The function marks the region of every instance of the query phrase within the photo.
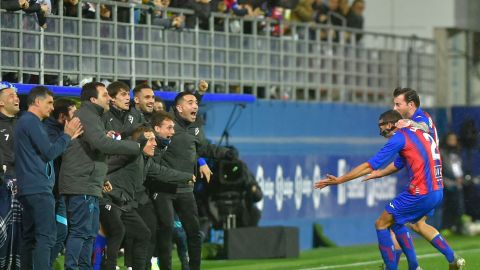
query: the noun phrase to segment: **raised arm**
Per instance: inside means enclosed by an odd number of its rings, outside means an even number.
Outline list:
[[[373,171],[373,170],[368,162],[364,162],[347,173],[339,177],[327,174],[325,178],[318,181],[313,185],[317,189],[321,189],[331,185],[336,185],[347,182],[367,174]]]
[[[383,169],[373,171],[366,177],[361,181],[367,181],[373,179],[380,178],[394,173],[398,171],[399,170],[394,164],[394,162],[393,162]]]

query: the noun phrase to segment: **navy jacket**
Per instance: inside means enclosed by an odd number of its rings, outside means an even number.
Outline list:
[[[53,168],[53,160],[64,152],[70,142],[70,137],[65,134],[61,135],[54,143],[51,143],[44,125],[37,116],[30,112],[25,112],[17,122],[15,129],[15,142],[14,146],[15,156],[15,168],[17,180],[19,196],[42,193],[51,193],[55,182],[55,176]]]
[[[50,142],[53,143],[60,137],[64,134],[64,125],[58,122],[59,121],[52,117],[49,117],[42,122],[44,123]],[[63,157],[59,156],[53,161],[55,176],[54,194],[57,200],[59,197],[58,186],[59,176],[62,158]]]

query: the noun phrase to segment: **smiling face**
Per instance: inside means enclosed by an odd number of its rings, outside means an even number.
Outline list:
[[[161,111],[165,111],[164,103],[160,101],[155,101],[154,106],[154,111],[156,112]]]
[[[129,91],[124,89],[121,89],[116,95],[116,96],[112,98],[112,105],[117,108],[121,110],[128,110],[130,105],[130,98]]]
[[[184,96],[183,96],[176,107],[177,110],[180,116],[184,119],[192,123],[195,122],[197,116],[198,110],[198,103],[197,98],[193,95],[189,94]]]
[[[416,110],[417,109],[414,102],[413,101],[407,102],[406,102],[404,93],[394,98],[394,105],[393,109],[399,112],[402,116],[404,118],[410,119]]]
[[[140,90],[140,91],[134,98],[135,103],[136,105],[142,112],[147,113],[151,113],[153,112],[155,99],[154,93],[152,89],[150,88],[144,88]]]
[[[19,99],[15,89],[11,88],[8,88],[1,91],[0,92],[0,112],[9,117],[12,117],[16,115],[19,111],[20,110],[19,105]]]

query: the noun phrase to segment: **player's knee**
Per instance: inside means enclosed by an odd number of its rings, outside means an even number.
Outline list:
[[[420,223],[416,223],[414,224],[408,224],[408,227],[412,230],[416,232],[419,232],[421,229],[421,225]]]

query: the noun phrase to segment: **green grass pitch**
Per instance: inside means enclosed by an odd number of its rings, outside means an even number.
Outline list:
[[[207,270],[211,269],[218,270],[325,270],[329,269],[336,270],[378,270],[381,263],[381,258],[376,244],[368,245],[330,248],[322,248],[305,251],[301,253],[299,258],[291,259],[236,260],[202,260],[202,269]],[[466,270],[480,270],[480,236],[451,236],[446,239],[452,247],[458,254],[466,259],[467,263]],[[414,242],[420,265],[424,270],[448,270],[448,264],[442,255],[434,249],[431,245],[421,238],[417,237]],[[180,270],[180,263],[173,250],[173,270]],[[399,270],[407,270],[407,265],[406,260],[403,255],[400,263]],[[57,260],[55,269],[60,270],[63,263],[63,256]],[[119,258],[119,265],[123,265],[123,258]],[[125,269],[123,266],[119,269]]]

